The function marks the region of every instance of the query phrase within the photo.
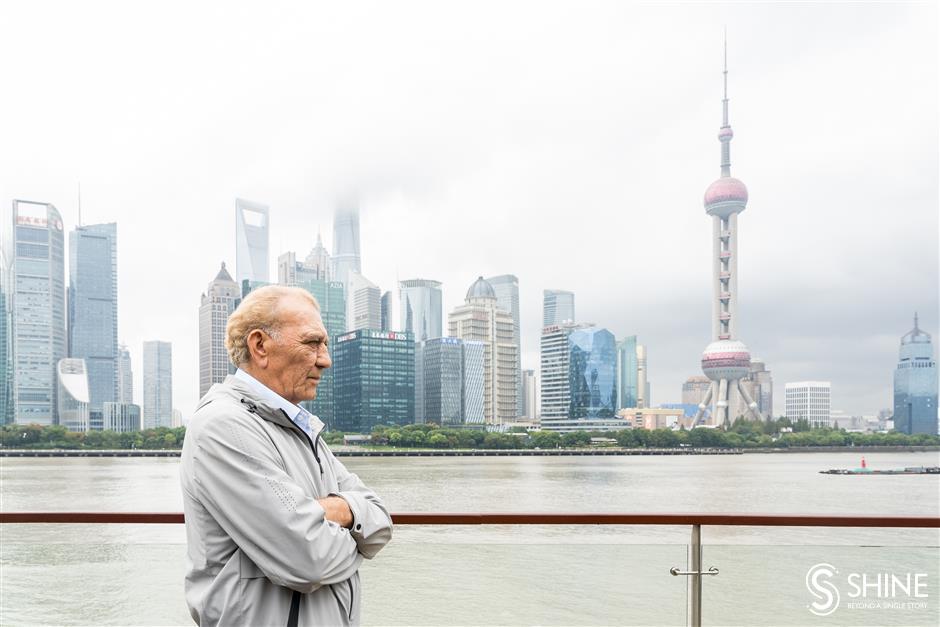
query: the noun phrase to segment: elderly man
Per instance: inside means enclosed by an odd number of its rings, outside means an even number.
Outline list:
[[[208,391],[189,424],[182,453],[181,472],[188,547],[188,571],[185,581],[186,600],[193,618],[200,625],[342,625],[359,623],[361,598],[358,570],[363,558],[372,558],[391,539],[392,521],[381,500],[337,460],[321,438],[323,423],[298,405],[301,401],[313,399],[324,370],[329,367],[328,338],[315,298],[300,288],[269,286],[250,293],[228,320],[225,345],[238,371]]]

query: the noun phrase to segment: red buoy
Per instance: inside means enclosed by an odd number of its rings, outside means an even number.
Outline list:
[[[863,455],[861,462],[861,468],[867,468],[867,465],[864,457]]]

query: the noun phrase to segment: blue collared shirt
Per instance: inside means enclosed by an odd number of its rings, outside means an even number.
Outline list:
[[[303,408],[287,400],[241,369],[237,369],[234,376],[250,385],[268,405],[273,408],[283,410],[294,423],[312,438],[324,427],[323,422]]]

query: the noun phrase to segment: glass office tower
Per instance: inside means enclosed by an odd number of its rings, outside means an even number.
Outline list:
[[[562,290],[543,290],[543,327],[557,325],[561,325],[568,322],[574,322],[575,318],[575,297],[573,292]]]
[[[616,379],[617,361],[616,339],[608,329],[587,328],[574,330],[568,338],[570,352],[569,371],[570,400],[569,419],[596,418],[609,418],[614,416],[617,409],[617,383]]]
[[[422,372],[422,389],[417,396],[416,402],[423,402],[423,422],[432,423],[442,426],[457,426],[463,424],[463,342],[459,338],[434,338],[418,344],[421,348],[417,366]]]
[[[235,202],[236,224],[236,283],[241,284],[242,280],[269,282],[269,207],[263,204],[237,198]]]
[[[143,418],[144,428],[172,427],[173,406],[172,401],[172,347],[170,342],[158,341],[144,341],[143,346]]]
[[[417,279],[399,281],[400,323],[402,331],[412,333],[417,342],[443,337],[443,317],[441,283],[433,280]]]
[[[68,336],[69,354],[71,358],[84,360],[89,396],[89,410],[92,422],[96,427],[103,422],[103,403],[118,401],[118,359],[119,355],[118,336],[117,271],[117,234],[116,223],[81,226],[70,232],[69,243]]]
[[[638,391],[638,370],[637,347],[637,337],[633,335],[623,339],[617,346],[618,392],[618,408],[636,408],[639,396]]]
[[[12,327],[9,306],[9,284],[8,245],[4,237],[0,242],[0,424],[6,424],[12,420],[12,372],[11,335]]]
[[[931,336],[920,328],[916,315],[913,329],[901,339],[898,364],[894,376],[894,422],[895,430],[908,434],[938,434],[938,373],[936,363],[934,359]]]
[[[333,347],[335,427],[339,431],[369,433],[377,425],[400,426],[413,423],[415,412],[415,364],[413,335],[407,333],[372,330],[357,330],[335,338]]]
[[[13,261],[11,274],[13,379],[12,384],[13,420],[19,424],[53,425],[57,423],[57,393],[56,370],[59,360],[66,357],[66,332],[63,222],[58,211],[52,204],[31,201],[13,200]]]

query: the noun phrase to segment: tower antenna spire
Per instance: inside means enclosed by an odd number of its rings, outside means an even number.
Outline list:
[[[81,207],[81,185],[79,180],[78,185],[78,226],[82,226]]]
[[[724,101],[724,110],[723,125],[728,127],[728,113],[727,104],[728,100],[727,77],[728,72],[727,53],[727,29],[725,26],[724,33],[724,46],[723,50],[724,54],[723,78],[724,96],[723,103]]]
[[[727,28],[725,27],[724,35],[723,56],[723,89],[722,112],[722,125],[719,132],[719,139],[721,143],[721,177],[730,177],[730,142],[733,136],[729,120],[728,77],[727,46]]]

